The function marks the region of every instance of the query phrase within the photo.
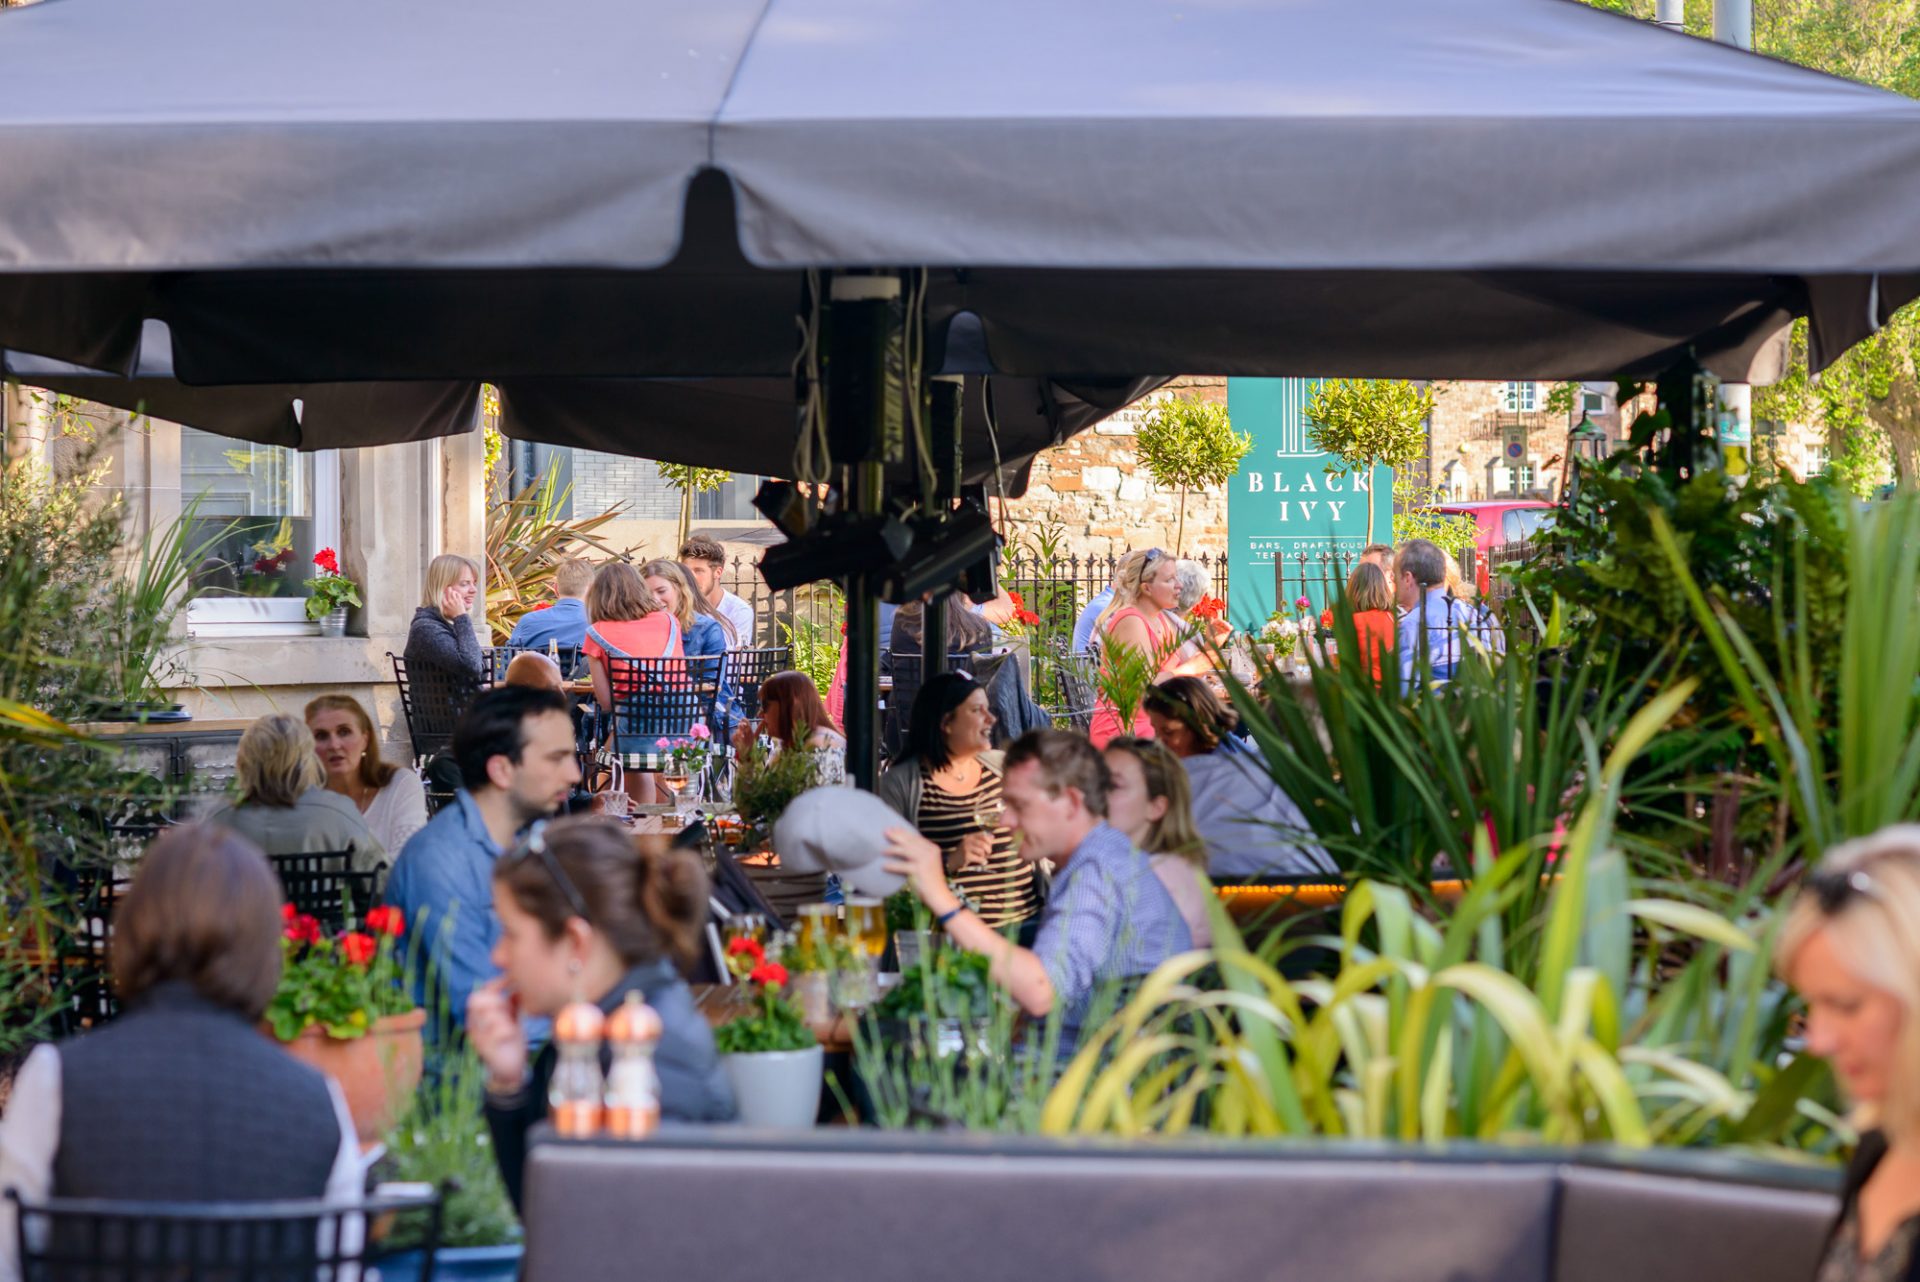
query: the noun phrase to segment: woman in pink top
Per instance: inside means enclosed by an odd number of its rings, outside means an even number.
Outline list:
[[[620,719],[616,712],[620,696],[631,693],[632,676],[614,677],[608,659],[683,658],[681,634],[673,613],[661,607],[633,565],[611,560],[599,568],[585,598],[589,623],[581,649],[587,660],[597,703],[617,728]],[[687,726],[665,731],[647,724],[638,738],[646,743],[615,744],[629,770],[627,792],[638,804],[653,804],[657,797],[646,751],[665,733],[686,734]]]
[[[1181,632],[1174,612],[1179,593],[1175,558],[1157,548],[1129,552],[1120,560],[1114,576],[1114,598],[1095,622],[1095,634],[1100,638],[1103,670],[1119,646],[1150,657],[1155,682],[1172,676],[1207,670],[1211,665],[1205,655],[1183,654]],[[1136,708],[1133,726],[1122,725],[1118,712],[1102,694],[1096,703],[1088,734],[1097,748],[1122,733],[1151,738],[1152,730],[1143,709]]]
[[[1179,759],[1163,745],[1153,740],[1121,735],[1108,744],[1103,755],[1111,775],[1107,822],[1130,838],[1135,848],[1148,855],[1153,872],[1168,892],[1190,930],[1195,948],[1211,947],[1211,922],[1208,906],[1211,889],[1205,879],[1206,848],[1193,820],[1186,772]]]

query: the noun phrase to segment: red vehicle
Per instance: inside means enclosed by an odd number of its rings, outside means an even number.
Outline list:
[[[1437,513],[1471,519],[1476,525],[1475,556],[1477,588],[1483,596],[1490,591],[1491,570],[1495,550],[1510,545],[1524,544],[1539,528],[1550,523],[1554,504],[1534,499],[1478,501],[1436,505],[1433,510]]]

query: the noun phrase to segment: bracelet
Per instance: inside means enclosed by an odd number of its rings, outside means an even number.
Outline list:
[[[966,910],[966,906],[963,902],[947,912],[936,917],[935,922],[936,926],[944,928],[950,920]]]

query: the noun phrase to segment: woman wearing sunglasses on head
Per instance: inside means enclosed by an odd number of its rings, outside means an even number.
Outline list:
[[[467,1035],[487,1071],[486,1112],[503,1181],[517,1208],[520,1204],[527,1130],[546,1117],[548,1085],[558,1056],[551,1043],[531,1057],[518,1015],[554,1016],[571,1001],[592,1001],[610,1014],[633,990],[658,1014],[664,1029],[655,1052],[662,1118],[720,1122],[734,1117],[734,1103],[714,1048],[712,1034],[674,963],[696,951],[707,911],[707,879],[692,854],[663,849],[635,853],[631,837],[612,821],[584,817],[535,825],[519,846],[494,864],[493,900],[502,928],[492,959],[503,975],[475,989],[467,1002]]]
[[[1117,651],[1124,648],[1145,658],[1154,682],[1178,675],[1198,673],[1212,668],[1209,658],[1183,649],[1183,636],[1175,615],[1180,593],[1176,560],[1159,548],[1128,552],[1120,561],[1114,574],[1112,599],[1092,629],[1100,645],[1102,670],[1111,675]],[[1151,738],[1152,730],[1143,709],[1136,709],[1133,726],[1123,725],[1116,709],[1103,694],[1097,699],[1088,734],[1096,748],[1123,734]]]
[[[1894,1282],[1915,1277],[1920,1239],[1920,825],[1899,825],[1834,848],[1811,877],[1783,927],[1776,946],[1775,965],[1806,1001],[1806,1050],[1827,1059],[1855,1109],[1853,1120],[1862,1136],[1845,1180],[1841,1208],[1816,1275],[1816,1282]]]

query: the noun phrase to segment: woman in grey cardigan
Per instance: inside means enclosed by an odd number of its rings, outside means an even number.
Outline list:
[[[1034,868],[1017,856],[1012,834],[1000,820],[1002,754],[989,748],[994,720],[985,688],[965,674],[945,672],[923,683],[914,701],[903,755],[878,782],[875,792],[943,853],[946,871],[953,885],[973,903],[979,916],[994,928],[1035,921],[1042,903]]]
[[[235,762],[241,792],[240,801],[223,806],[207,817],[207,821],[242,835],[268,855],[353,851],[352,868],[365,871],[385,861],[388,855],[353,802],[324,788],[325,774],[314,749],[313,739],[304,722],[290,715],[276,714],[258,719],[241,737]]]
[[[482,677],[482,653],[470,613],[479,591],[480,572],[474,561],[456,554],[443,554],[431,560],[427,573],[423,605],[416,609],[403,655],[411,678],[416,679],[429,669],[457,683],[462,681],[477,686]]]

